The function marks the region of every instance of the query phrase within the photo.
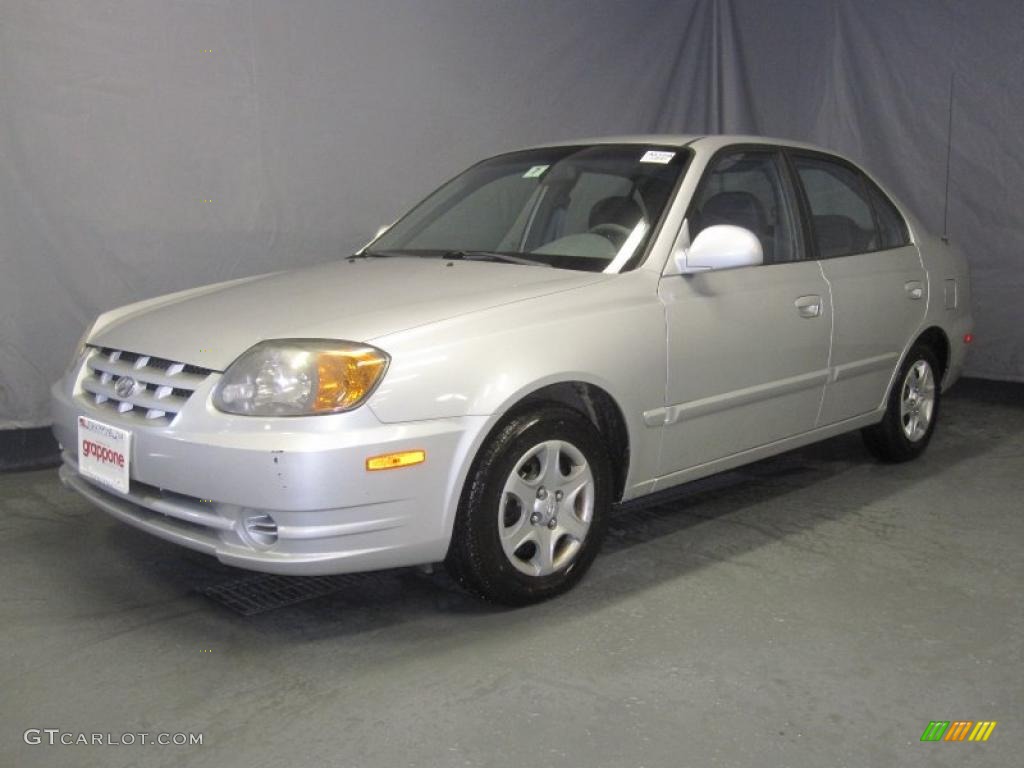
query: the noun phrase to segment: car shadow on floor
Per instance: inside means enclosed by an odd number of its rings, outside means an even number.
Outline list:
[[[167,544],[124,526],[112,526],[105,541],[123,558],[134,561],[136,576],[162,591],[192,596],[196,609],[245,633],[285,645],[298,640],[344,637],[420,621],[442,626],[452,642],[474,623],[465,617],[489,617],[498,613],[511,627],[547,614],[564,616],[603,608],[627,596],[657,586],[715,562],[739,561],[745,553],[774,542],[811,550],[819,545],[815,537],[798,535],[865,509],[916,483],[927,483],[964,461],[992,451],[1024,427],[1024,411],[1007,410],[994,414],[990,396],[974,398],[972,391],[947,400],[942,424],[926,454],[915,462],[898,465],[878,464],[866,453],[857,434],[849,434],[682,486],[673,493],[615,509],[605,546],[587,577],[575,590],[549,603],[513,610],[486,605],[465,593],[440,569],[430,574],[411,569],[328,577],[324,580],[272,577],[229,568],[208,557]],[[894,506],[892,526],[898,526],[898,509]]]

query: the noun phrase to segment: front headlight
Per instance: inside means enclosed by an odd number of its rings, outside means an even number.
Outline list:
[[[235,414],[259,416],[291,416],[335,413],[355,409],[366,400],[382,379],[390,360],[386,353],[369,345],[330,340],[271,340],[257,344],[244,353],[228,367],[213,394],[213,404],[219,410]]]

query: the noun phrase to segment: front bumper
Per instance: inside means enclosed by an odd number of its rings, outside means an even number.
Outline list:
[[[52,390],[54,432],[63,449],[62,481],[116,518],[159,537],[213,555],[225,564],[274,573],[317,575],[384,569],[438,561],[444,558],[450,537],[450,524],[470,443],[484,417],[431,420],[398,424],[381,424],[368,408],[331,416],[267,419],[226,415],[212,408],[209,395],[218,378],[215,373],[194,395],[170,425],[125,424],[78,396],[77,382],[59,382]],[[125,495],[82,477],[77,470],[77,418],[79,414],[131,430],[130,491]],[[401,469],[367,472],[364,463],[369,456],[409,449],[426,450],[426,463]]]

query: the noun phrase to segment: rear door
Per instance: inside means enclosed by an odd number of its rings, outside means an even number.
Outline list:
[[[818,424],[824,426],[873,411],[881,406],[903,349],[919,328],[926,310],[928,284],[918,250],[910,241],[906,224],[893,204],[863,173],[847,162],[825,154],[790,151],[790,157],[800,185],[818,259],[831,292],[834,319],[829,378]]]

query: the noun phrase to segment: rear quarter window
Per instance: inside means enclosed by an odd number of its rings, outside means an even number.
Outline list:
[[[902,215],[890,199],[870,180],[866,180],[869,197],[873,205],[878,223],[881,243],[880,247],[886,249],[903,247],[910,244],[909,230]]]

